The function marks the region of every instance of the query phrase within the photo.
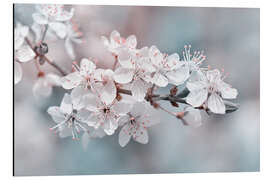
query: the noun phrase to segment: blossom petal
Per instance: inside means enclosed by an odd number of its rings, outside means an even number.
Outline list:
[[[191,91],[188,95],[186,99],[187,103],[193,106],[194,107],[198,107],[202,105],[206,100],[208,95],[208,91],[206,89],[203,89],[199,90]]]
[[[118,83],[125,84],[131,82],[133,78],[134,72],[134,70],[120,67],[118,68],[117,68],[113,76],[114,80]]]
[[[23,73],[20,63],[19,63],[15,61],[14,64],[14,74],[15,72],[14,77],[14,83],[16,84],[21,81],[22,77],[22,73]]]
[[[202,123],[200,111],[197,109],[195,109],[191,107],[187,107],[185,110],[184,116],[183,118],[187,123],[189,125],[193,127],[197,127],[201,126]]]
[[[80,63],[80,68],[82,76],[83,75],[88,75],[92,73],[96,68],[96,66],[93,62],[86,58],[83,58]]]
[[[76,86],[78,87],[75,87],[72,91],[70,95],[71,95],[72,102],[74,109],[75,109],[79,110],[83,108],[88,104],[85,101],[85,94],[86,96],[89,92],[90,93],[89,89],[86,89],[80,86]]]
[[[51,116],[52,118],[55,122],[55,123],[59,123],[63,121],[64,119],[65,121],[65,117],[64,115],[61,111],[59,107],[55,106],[51,106],[53,107],[49,107],[47,111]]]
[[[72,136],[72,129],[66,126],[60,126],[59,129],[60,133],[59,131],[59,135],[61,138],[65,138],[69,136]]]
[[[114,81],[108,81],[101,90],[101,100],[107,105],[111,104],[116,97],[116,87]]]
[[[188,89],[188,90],[192,92],[193,91],[200,90],[206,87],[207,84],[203,81],[195,81],[191,82],[189,80],[186,84],[186,86]]]
[[[145,82],[140,79],[136,80],[134,80],[133,84],[132,82],[132,87],[131,89],[132,95],[136,100],[141,102],[142,101],[143,101],[147,91],[150,86],[149,84]]]
[[[48,24],[48,18],[43,15],[39,13],[36,13],[32,14],[32,17],[35,22],[39,24],[43,24],[41,25],[45,24]]]
[[[70,95],[66,93],[63,98],[60,106],[61,111],[68,114],[71,114],[73,109],[72,104],[72,100]]]
[[[50,28],[56,33],[58,37],[62,39],[66,37],[65,36],[67,35],[67,30],[66,30],[67,28],[65,24],[58,22],[53,22],[49,23]]]
[[[220,71],[217,69],[213,69],[215,70],[210,70],[206,72],[206,76],[208,80],[210,83],[215,82],[216,82],[220,81],[221,77]]]
[[[123,147],[127,145],[130,140],[131,136],[131,135],[129,131],[129,126],[127,123],[121,130],[119,134],[119,143],[121,147]]]
[[[104,131],[108,136],[109,134],[109,136],[114,134],[116,128],[115,128],[114,124],[111,123],[111,120],[109,120],[105,121],[105,122],[102,127],[103,127]]]
[[[134,63],[132,61],[132,57],[128,49],[126,48],[122,48],[119,50],[118,57],[118,61],[119,63],[122,67],[131,69],[134,68]]]
[[[155,72],[153,79],[152,78],[153,83],[160,87],[166,87],[168,84],[168,80],[165,76],[158,72],[156,74]]]
[[[218,94],[214,93],[212,93],[208,99],[207,104],[208,108],[214,113],[219,114],[225,114],[225,109],[226,111],[225,105],[222,99]]]
[[[129,48],[134,49],[136,48],[137,44],[136,36],[134,35],[129,36],[126,40],[126,43]]]
[[[121,102],[116,102],[112,107],[112,108],[116,114],[123,115],[127,114],[131,109],[132,107],[132,105],[128,103],[123,102],[119,101]]]
[[[169,83],[176,85],[177,86],[178,86],[182,84],[188,79],[189,75],[189,69],[186,67],[180,67],[180,68],[170,71],[167,73],[166,74],[167,79],[168,77]]]
[[[130,117],[127,115],[122,115],[124,116],[120,116],[120,119],[119,117],[118,122],[119,126],[122,126],[130,120]]]
[[[119,45],[121,41],[121,37],[119,32],[115,30],[111,32],[110,37],[110,41],[113,47],[115,47],[119,46]]]
[[[140,122],[141,126],[145,128],[146,127],[150,127],[159,123],[160,123],[160,116],[158,112],[158,111],[148,104],[144,103],[144,106],[140,105],[145,108],[144,109],[145,112],[140,114],[140,116],[138,115],[136,115],[140,117],[139,118],[137,121]],[[132,113],[133,115],[133,111],[132,109]]]
[[[156,46],[151,46],[149,50],[149,55],[153,64],[159,67],[160,66],[162,65],[163,67],[162,63],[163,59],[163,56]]]
[[[69,13],[68,11],[67,11],[63,9],[62,11],[57,14],[57,16],[55,16],[55,20],[58,21],[67,21],[71,19],[73,17],[74,13],[74,8],[72,8]]]
[[[99,120],[98,115],[95,114],[95,113],[91,113],[86,122],[88,126],[94,127],[95,129],[99,128],[100,124]]]
[[[148,133],[146,129],[147,128],[140,127],[142,128],[137,129],[135,134],[133,134],[133,139],[138,142],[142,144],[147,144],[148,142]]]
[[[22,46],[18,49],[16,50],[15,54],[15,58],[19,60],[21,62],[26,62],[32,60],[35,56],[35,54],[33,50],[27,45],[24,45]]]
[[[221,93],[222,97],[222,98],[227,99],[235,99],[237,97],[238,93],[237,89],[233,88],[228,84],[224,82],[221,82],[218,84],[218,88]]]
[[[61,86],[61,81],[60,76],[57,75],[53,73],[50,73],[46,75],[46,80],[50,85],[55,86]]]
[[[88,109],[88,110],[93,112],[97,112],[100,100],[98,100],[96,96],[94,94],[90,93],[85,96],[85,100],[84,100],[86,105],[86,109]]]
[[[62,78],[61,77],[62,87],[65,89],[71,89],[78,86],[81,82],[83,80],[79,72],[76,71],[76,72],[71,73],[66,76]]]
[[[173,53],[175,54],[172,54],[167,57],[167,62],[166,63],[170,70],[172,70],[176,68],[180,65],[180,63],[179,59],[180,59],[178,54],[177,53]]]

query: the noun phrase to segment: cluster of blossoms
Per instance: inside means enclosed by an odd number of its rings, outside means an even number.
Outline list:
[[[133,35],[126,38],[120,36],[120,32],[114,31],[110,34],[109,39],[103,36],[101,38],[105,47],[115,58],[115,63],[113,69],[99,69],[91,58],[82,58],[79,66],[73,62],[72,72],[61,76],[38,72],[42,78],[39,83],[34,86],[35,91],[42,92],[46,96],[53,86],[60,86],[66,90],[70,90],[70,94],[65,94],[60,107],[55,106],[49,107],[48,112],[52,117],[56,124],[51,130],[55,131],[61,137],[72,136],[73,139],[79,139],[83,131],[82,137],[83,145],[86,147],[90,138],[104,137],[106,135],[113,135],[120,127],[119,138],[119,144],[123,147],[127,145],[131,138],[137,142],[144,144],[148,143],[148,128],[159,123],[158,115],[158,110],[162,110],[169,113],[182,121],[184,125],[194,126],[197,127],[201,125],[201,118],[200,111],[204,111],[219,114],[224,114],[228,111],[225,99],[233,99],[237,97],[238,92],[228,84],[224,82],[225,75],[217,69],[212,69],[200,67],[206,58],[202,51],[197,51],[191,52],[191,46],[185,46],[181,57],[176,53],[169,55],[160,51],[156,46],[137,48],[137,38]],[[42,5],[37,8],[38,12],[33,15],[34,20],[39,24],[51,28],[60,38],[66,38],[68,42],[73,41],[78,37],[66,30],[73,13],[73,9],[69,12],[65,11],[62,6]],[[183,111],[175,112],[170,112],[158,103],[159,100],[165,100],[170,101],[173,106],[178,107],[181,103]],[[24,29],[20,25],[17,29],[19,30],[18,35],[21,39],[15,39],[15,50],[20,49],[28,30]],[[157,89],[169,86],[172,86],[170,93],[164,96],[156,94]],[[177,86],[185,86],[185,92],[178,92]],[[41,57],[39,53],[33,52],[33,55]],[[33,50],[28,46],[29,51]]]

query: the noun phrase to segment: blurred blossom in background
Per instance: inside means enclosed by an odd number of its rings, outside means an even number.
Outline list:
[[[46,111],[49,106],[59,106],[65,91],[61,88],[54,88],[52,96],[45,99],[33,97],[32,88],[37,79],[37,73],[33,61],[23,64],[24,74],[22,81],[14,87],[15,95],[14,100],[15,112],[14,121],[15,125],[14,134],[15,143],[14,164],[15,176],[44,175],[110,174],[135,173],[172,173],[260,171],[260,132],[259,128],[260,120],[260,43],[259,39],[260,9],[236,8],[205,8],[171,7],[119,6],[105,6],[73,5],[75,12],[73,19],[79,25],[83,35],[84,43],[74,45],[78,60],[84,57],[93,57],[98,59],[97,66],[110,68],[114,65],[112,57],[105,49],[100,39],[102,35],[109,36],[111,31],[117,30],[125,37],[132,34],[136,35],[139,47],[155,45],[163,52],[170,54],[174,52],[181,54],[185,44],[191,44],[193,50],[204,50],[207,56],[206,63],[215,68],[224,68],[229,74],[225,80],[238,90],[239,94],[235,102],[240,103],[240,110],[230,114],[209,116],[202,112],[203,124],[198,128],[184,127],[179,120],[162,112],[160,113],[161,123],[155,126],[149,130],[149,144],[143,145],[132,141],[123,149],[118,143],[118,136],[119,130],[112,136],[106,136],[101,139],[94,139],[90,141],[87,152],[83,149],[80,142],[71,140],[71,138],[62,139],[48,130],[55,124]],[[60,65],[65,69],[70,71],[72,61],[65,51],[63,40],[55,41],[45,40],[49,47],[48,57]],[[32,14],[35,10],[34,5],[26,4],[15,4],[14,9],[14,23],[19,22],[30,27],[33,23]],[[57,73],[52,67],[45,65],[42,69]],[[161,102],[173,110],[168,102]],[[165,88],[163,93],[168,92]]]

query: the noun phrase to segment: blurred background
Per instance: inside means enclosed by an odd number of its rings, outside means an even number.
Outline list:
[[[75,14],[72,20],[79,24],[84,36],[84,44],[75,44],[75,50],[78,61],[83,57],[95,57],[99,67],[112,67],[113,63],[111,55],[106,52],[100,40],[100,36],[104,35],[109,36],[111,31],[118,30],[124,38],[132,34],[136,35],[139,47],[155,45],[163,52],[171,53],[176,52],[181,53],[185,44],[191,44],[193,50],[204,50],[208,58],[204,64],[216,68],[223,68],[230,74],[225,80],[239,91],[238,98],[233,102],[240,103],[239,111],[224,116],[216,115],[212,116],[202,113],[203,119],[203,125],[198,128],[184,127],[180,121],[173,117],[162,112],[160,113],[161,123],[149,129],[149,143],[145,146],[132,141],[123,149],[118,143],[118,131],[112,136],[91,140],[86,152],[82,147],[81,142],[74,141],[70,138],[62,139],[50,132],[48,128],[55,125],[51,118],[46,111],[49,106],[59,105],[65,91],[60,88],[54,88],[52,96],[48,98],[34,98],[32,88],[37,79],[37,72],[32,61],[23,64],[23,80],[14,87],[14,126],[15,176],[49,175],[119,174],[128,173],[174,173],[260,171],[260,163],[260,55],[260,13],[259,9],[233,8],[205,8],[171,7],[119,6],[101,6],[75,5]],[[67,71],[71,70],[71,60],[65,51],[63,40],[53,41],[45,40],[49,47],[48,57],[63,67]],[[31,15],[35,10],[32,4],[15,4],[14,9],[14,22],[20,22],[25,25],[31,26],[33,22]],[[58,73],[51,67],[44,65],[43,70]],[[177,111],[166,102],[161,103],[173,111]],[[165,94],[169,89],[162,89]]]

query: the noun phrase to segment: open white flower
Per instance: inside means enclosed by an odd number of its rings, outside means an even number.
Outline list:
[[[156,85],[160,87],[164,87],[168,85],[168,83],[175,84],[173,85],[178,85],[182,84],[186,81],[189,76],[189,70],[185,65],[185,63],[179,60],[179,55],[176,53],[173,54],[168,56],[163,57],[165,56],[154,46],[152,46],[149,51],[149,54],[151,61],[153,65],[156,69],[154,73],[152,75],[152,82]]]
[[[72,8],[69,12],[64,9],[64,5],[42,4],[36,6],[37,13],[32,14],[32,16],[35,22],[39,24],[48,25],[60,38],[64,38],[66,35],[66,26],[64,23],[64,22],[69,21],[72,17],[74,13],[74,9]]]
[[[72,60],[75,60],[76,56],[75,51],[74,53],[73,43],[77,43],[78,44],[82,43],[82,39],[79,39],[82,37],[82,33],[79,30],[77,25],[73,23],[69,22],[68,22],[66,26],[67,26],[66,28],[67,34],[65,38],[65,48],[67,53]]]
[[[89,59],[83,58],[80,63],[80,67],[74,66],[76,67],[75,72],[73,72],[67,75],[61,79],[63,89],[72,89],[78,86],[82,86],[84,88],[90,89],[92,84],[94,81],[94,72],[96,68],[96,65],[91,61]]]
[[[42,72],[41,71],[38,75],[38,79],[34,85],[33,88],[33,92],[34,96],[38,98],[39,97],[46,97],[50,96],[52,92],[52,88],[55,86],[61,86],[60,77],[57,75],[52,73],[46,74],[45,74]]]
[[[131,138],[131,137],[136,141],[140,143],[144,144],[148,143],[148,135],[147,128],[148,128],[160,122],[159,121],[154,115],[155,111],[150,105],[145,102],[140,102],[142,103],[136,102],[130,112],[126,115],[121,117],[119,120],[119,126],[123,126],[119,134],[119,145],[123,147],[127,145]]]
[[[114,30],[114,31],[111,32],[110,36],[110,40],[109,40],[104,36],[101,37],[101,41],[102,40],[104,45],[108,50],[109,51],[115,55],[119,55],[119,51],[123,48],[128,48],[130,50],[135,50],[137,45],[137,41],[135,36],[133,35],[131,35],[126,39],[120,36],[120,33]]]
[[[123,49],[119,52],[118,61],[119,62],[121,66],[115,70],[114,76],[114,80],[119,83],[124,84],[130,83],[130,89],[132,93],[132,96],[138,101],[143,101],[148,88],[152,85],[150,81],[151,79],[151,73],[155,70],[151,63],[150,62],[148,56],[148,49],[149,48],[145,47],[141,49],[136,51],[137,52],[132,52],[125,49]]]
[[[81,110],[77,111],[78,110],[74,108],[74,102],[73,104],[72,99],[69,94],[65,94],[61,103],[60,107],[56,106],[49,107],[47,111],[51,116],[57,125],[49,129],[53,130],[57,133],[58,133],[61,138],[67,137],[71,135],[74,140],[79,138],[79,134],[81,131],[89,133],[90,130],[85,121],[88,117],[90,114],[90,112],[85,110]]]
[[[237,90],[233,88],[228,84],[223,81],[224,77],[223,78],[219,70],[215,69],[214,70],[210,70],[206,72],[206,76],[200,80],[199,81],[187,82],[187,87],[190,92],[186,99],[187,103],[188,103],[194,107],[198,107],[205,103],[206,106],[214,113],[221,114],[225,114],[225,105],[222,98],[227,99],[235,99],[238,93]]]
[[[119,118],[129,112],[132,106],[132,105],[128,103],[120,102],[116,100],[110,104],[109,105],[104,102],[99,98],[93,94],[89,94],[87,100],[87,105],[86,109],[92,112],[91,116],[89,117],[87,122],[89,126],[91,126],[97,129],[102,128],[107,135],[111,135],[114,133],[118,126],[118,122]]]

